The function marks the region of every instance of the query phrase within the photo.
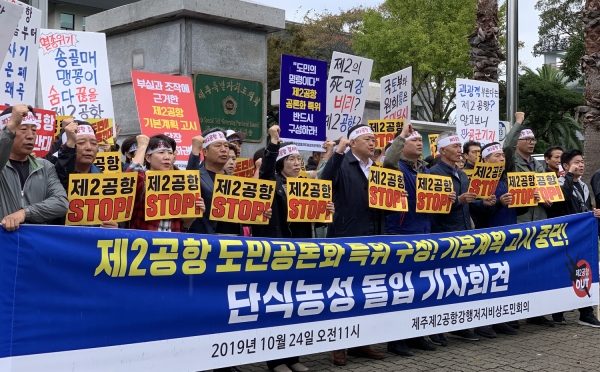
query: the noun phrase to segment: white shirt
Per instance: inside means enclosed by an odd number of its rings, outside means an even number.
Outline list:
[[[368,163],[366,164],[360,159],[353,154],[352,154],[358,161],[362,171],[367,179],[369,179],[370,173],[370,169],[371,165],[374,163],[369,157]]]

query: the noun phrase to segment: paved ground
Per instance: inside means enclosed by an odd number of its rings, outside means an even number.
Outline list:
[[[386,352],[386,359],[379,361],[348,357],[348,364],[344,367],[337,367],[332,365],[329,352],[301,357],[301,361],[313,371],[357,372],[384,371],[485,371],[489,370],[502,371],[600,371],[600,354],[597,349],[600,344],[600,328],[585,327],[577,324],[579,312],[564,313],[568,324],[549,328],[521,323],[520,335],[514,336],[499,335],[497,339],[484,339],[475,342],[465,341],[446,335],[450,344],[446,347],[438,347],[437,351],[429,352],[414,350],[415,356],[408,358],[400,357],[385,351],[386,344],[375,345],[376,349]],[[262,372],[268,370],[263,362],[239,367],[245,372]]]

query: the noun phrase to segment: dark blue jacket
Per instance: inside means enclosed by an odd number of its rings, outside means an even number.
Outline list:
[[[491,209],[493,210],[491,214],[489,214],[487,226],[482,226],[482,228],[487,227],[497,227],[515,224],[517,223],[517,208],[509,208],[501,203],[500,197],[508,192],[508,188],[506,174],[503,174],[497,186],[495,193],[497,200],[496,205]]]

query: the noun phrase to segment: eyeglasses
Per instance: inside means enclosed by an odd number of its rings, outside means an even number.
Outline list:
[[[519,139],[525,141],[528,143],[537,143],[537,139],[533,138],[526,138],[522,139]]]

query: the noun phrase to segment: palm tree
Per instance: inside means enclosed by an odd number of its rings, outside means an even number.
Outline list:
[[[541,68],[536,68],[535,71],[526,66],[521,69],[527,74],[535,74],[544,80],[552,82],[557,82],[561,84],[566,87],[565,78],[563,72],[559,69],[552,66],[548,64],[544,64]]]
[[[476,13],[476,25],[472,34],[467,37],[472,48],[470,52],[470,64],[474,70],[474,80],[493,82],[498,83],[498,66],[505,58],[500,49],[498,38],[499,29],[498,8],[498,0],[479,0]]]

